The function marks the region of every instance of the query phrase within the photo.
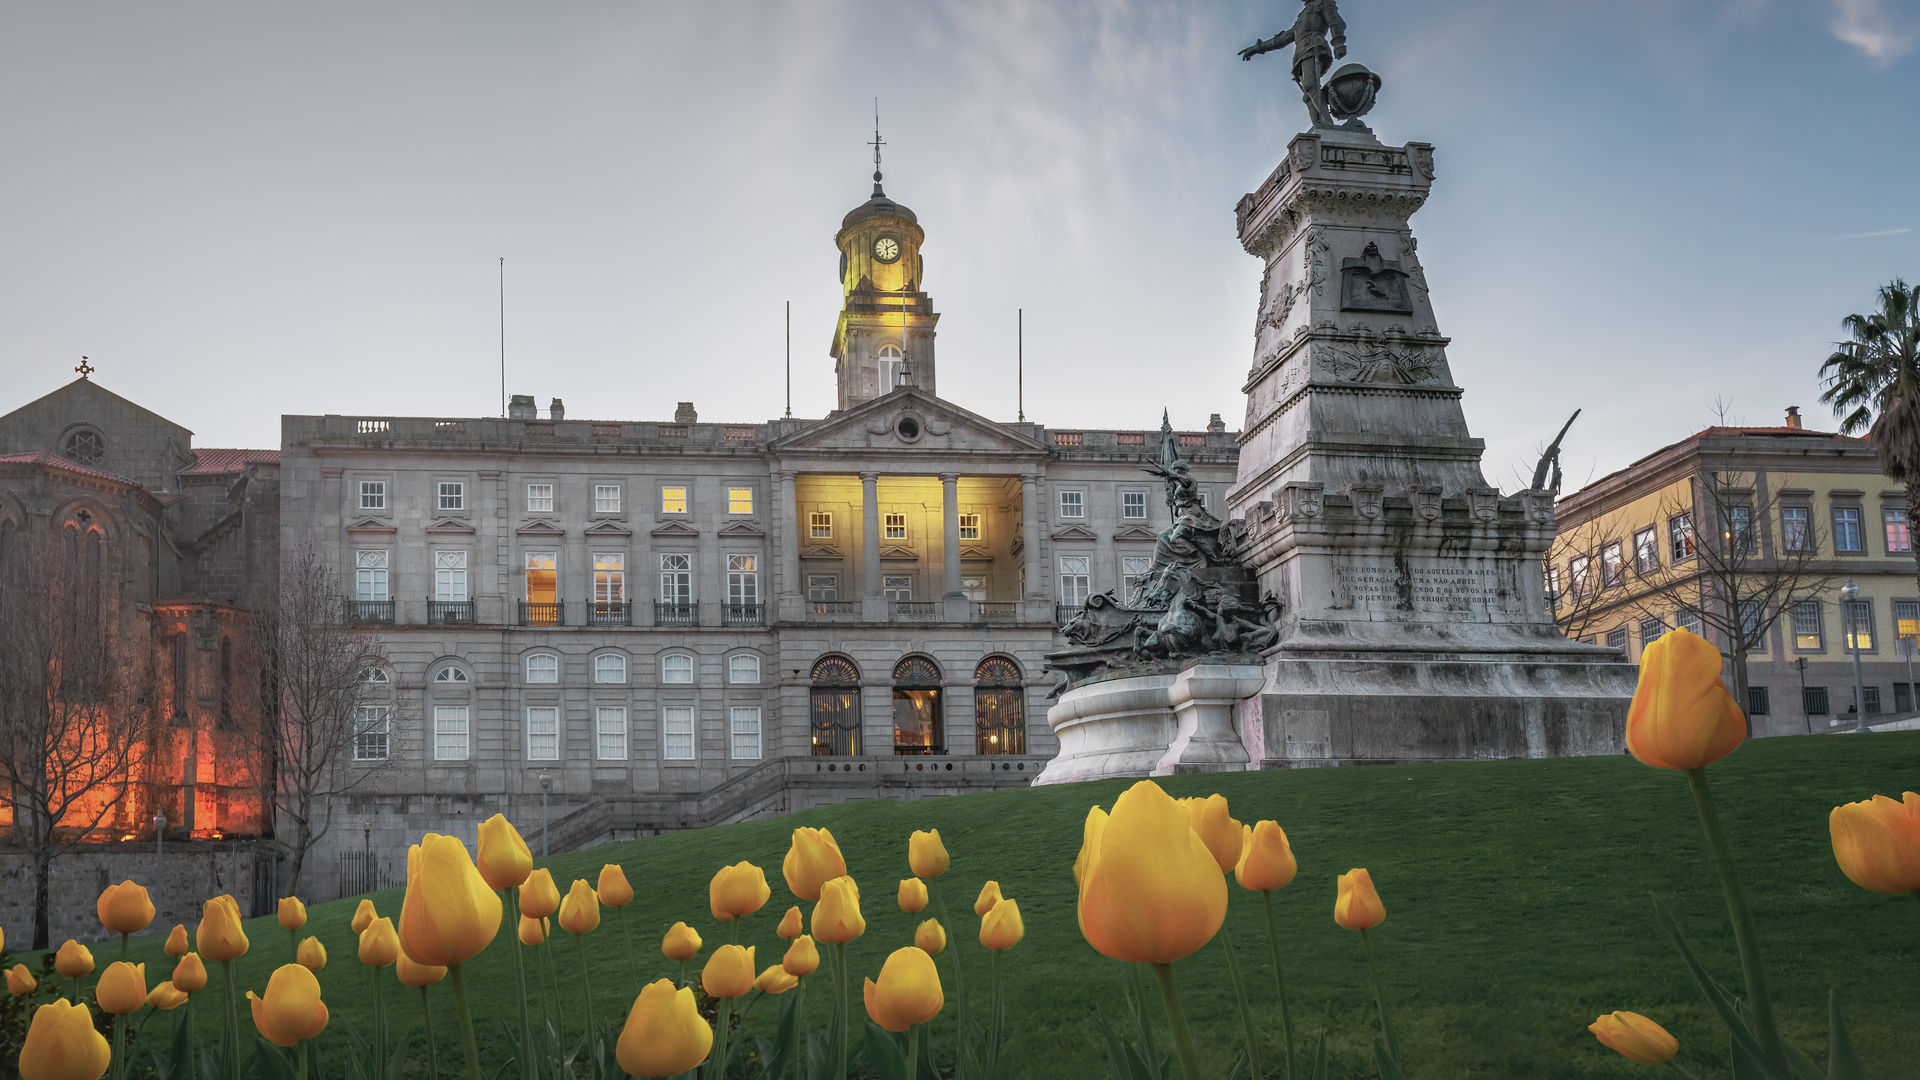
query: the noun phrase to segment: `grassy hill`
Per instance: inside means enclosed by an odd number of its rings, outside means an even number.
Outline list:
[[[1410,1076],[1608,1078],[1642,1073],[1593,1041],[1583,1028],[1598,1014],[1625,1007],[1658,1018],[1681,1039],[1681,1062],[1703,1077],[1724,1075],[1724,1048],[1713,1023],[1653,920],[1650,893],[1666,897],[1702,958],[1727,985],[1738,985],[1737,963],[1683,778],[1621,758],[1386,766],[1173,778],[1163,783],[1174,795],[1225,793],[1240,819],[1275,818],[1287,829],[1301,868],[1297,880],[1276,895],[1295,1015],[1303,1040],[1326,1032],[1338,1076],[1370,1076],[1373,1007],[1356,936],[1331,923],[1335,874],[1354,866],[1369,866],[1389,914],[1376,936]],[[548,860],[561,887],[613,860],[623,864],[639,896],[587,940],[599,1017],[621,1017],[643,977],[669,975],[658,937],[677,918],[693,923],[713,946],[727,938],[706,912],[706,882],[719,865],[747,858],[767,869],[775,897],[745,928],[762,966],[779,958],[775,922],[790,903],[778,870],[793,825],[830,826],[862,887],[869,930],[849,951],[854,971],[874,975],[887,952],[909,942],[916,922],[892,903],[910,830],[938,826],[954,858],[946,884],[972,992],[984,1007],[987,967],[970,901],[989,877],[1020,901],[1029,936],[1005,961],[1017,1036],[1009,1049],[1009,1077],[1104,1077],[1094,1011],[1124,1018],[1122,965],[1095,954],[1078,935],[1071,868],[1088,805],[1109,805],[1124,785],[1115,781],[913,802],[868,802],[569,853]],[[1920,1057],[1920,903],[1861,891],[1841,876],[1828,849],[1826,815],[1833,804],[1920,786],[1920,734],[1879,734],[1868,738],[1798,737],[1749,742],[1711,773],[1749,890],[1788,1035],[1823,1053],[1827,988],[1840,990],[1870,1075],[1899,1075]],[[1239,1033],[1218,942],[1176,967],[1208,1072],[1223,1076]],[[334,957],[321,981],[334,1015],[370,1030],[366,971],[354,960],[350,899],[313,908],[310,926]],[[1229,918],[1276,1068],[1279,1034],[1258,898],[1234,887]],[[502,1055],[512,973],[504,938],[469,967],[484,1022],[481,1039]],[[247,925],[255,947],[241,964],[242,986],[262,987],[271,967],[288,961],[286,935],[268,918]],[[580,1023],[575,941],[555,941],[569,1023]],[[445,1062],[458,1058],[449,993],[434,988]],[[135,944],[151,973],[171,970],[156,931]],[[390,993],[396,1033],[418,1023],[417,997]],[[398,915],[400,890],[374,894],[382,913]],[[808,1009],[825,1022],[826,993],[813,992]],[[621,947],[621,921],[633,932],[633,952]]]

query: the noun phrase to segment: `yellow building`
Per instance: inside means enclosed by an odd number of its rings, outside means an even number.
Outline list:
[[[1665,447],[1557,502],[1559,530],[1547,572],[1557,618],[1568,636],[1619,647],[1636,661],[1647,644],[1677,625],[1709,637],[1728,657],[1728,685],[1745,697],[1756,734],[1786,734],[1853,725],[1861,703],[1870,723],[1914,713],[1915,645],[1920,633],[1920,600],[1905,491],[1884,475],[1868,441],[1804,428],[1796,406],[1781,427],[1711,427]],[[1861,691],[1856,703],[1854,665],[1857,640]]]

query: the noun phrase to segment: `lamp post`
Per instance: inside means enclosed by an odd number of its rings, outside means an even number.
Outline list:
[[[156,848],[156,856],[161,855],[163,851],[164,831],[167,824],[167,819],[163,812],[156,811],[152,821],[155,830]]]
[[[1906,663],[1908,677],[1909,699],[1909,709],[1916,708],[1913,698],[1914,692],[1914,671],[1913,667],[1916,645],[1916,638],[1910,634],[1903,634],[1899,639],[1902,653]]]
[[[1839,591],[1842,600],[1847,642],[1852,658],[1854,701],[1856,716],[1856,733],[1866,733],[1870,730],[1865,719],[1862,677],[1860,667],[1860,649],[1854,615],[1854,607],[1859,591],[1854,579],[1849,577]]]
[[[542,809],[541,854],[542,858],[547,857],[548,851],[549,795],[552,784],[552,778],[550,774],[544,771],[538,775],[538,781],[542,791]]]

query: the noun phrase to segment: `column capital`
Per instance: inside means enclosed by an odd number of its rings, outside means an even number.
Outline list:
[[[797,474],[796,470],[788,468],[775,469],[773,474],[776,482],[784,483],[795,479]]]
[[[956,472],[943,472],[938,474],[938,477],[943,484],[954,483],[960,478],[960,474]]]
[[[863,484],[871,484],[876,483],[879,475],[877,472],[862,472],[858,474]]]

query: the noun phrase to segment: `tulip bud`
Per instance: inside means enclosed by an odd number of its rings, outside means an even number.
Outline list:
[[[818,901],[824,882],[847,874],[845,861],[829,830],[801,827],[793,830],[791,846],[783,862],[783,874],[790,891],[799,898],[810,901]]]
[[[186,954],[191,949],[185,927],[181,924],[176,924],[170,933],[164,947],[166,955],[177,958]]]
[[[255,1024],[261,1035],[277,1046],[293,1047],[303,1040],[316,1037],[329,1021],[328,1009],[322,1001],[319,984],[310,970],[296,963],[277,968],[270,977],[264,996],[257,996],[250,990],[247,994]]]
[[[558,923],[564,931],[577,935],[584,934],[596,929],[600,922],[599,901],[591,886],[583,879],[575,879],[559,908]]]
[[[37,980],[25,966],[18,963],[6,972],[7,985],[9,993],[15,996],[23,996],[33,993],[38,987]]]
[[[700,1017],[691,988],[675,988],[671,981],[662,978],[644,987],[631,1007],[616,1046],[616,1059],[625,1073],[648,1080],[661,1080],[690,1071],[707,1059],[714,1037],[713,1029]]]
[[[975,915],[983,916],[1002,898],[998,881],[987,881],[977,896],[974,906]]]
[[[979,934],[979,942],[986,948],[997,951],[1008,949],[1019,943],[1024,938],[1024,925],[1016,900],[1002,899],[983,917]]]
[[[1920,892],[1920,794],[1905,792],[1901,802],[1878,794],[1868,800],[1841,805],[1830,811],[1830,840],[1836,860],[1846,877],[1861,887],[1888,894]]]
[[[417,873],[407,885],[398,929],[403,950],[419,963],[446,966],[463,962],[479,954],[500,930],[502,902],[481,878],[460,838],[428,833],[422,840]]]
[[[1746,718],[1727,690],[1722,678],[1723,658],[1719,650],[1702,637],[1677,627],[1643,650],[1638,685],[1629,709],[1625,733],[1627,748],[1639,760],[1654,767],[1679,770],[1700,768],[1734,751],[1745,736]]]
[[[237,901],[229,894],[222,894],[206,901],[203,907],[203,917],[195,932],[196,950],[203,959],[218,962],[229,961],[247,953],[249,942],[242,928]]]
[[[524,946],[537,946],[546,943],[551,924],[549,919],[532,919],[523,915],[518,918],[518,938]]]
[[[915,831],[909,837],[909,864],[915,876],[925,879],[938,878],[950,868],[950,859],[937,828],[929,831]]]
[[[490,888],[497,890],[517,888],[524,883],[532,869],[532,858],[528,847],[518,830],[501,814],[496,814],[480,824],[477,836],[477,871]]]
[[[754,987],[769,995],[777,995],[791,989],[798,984],[800,978],[787,972],[780,965],[773,965],[764,969],[754,981]]]
[[[1133,962],[1165,964],[1191,954],[1211,940],[1224,921],[1227,899],[1226,883],[1210,850],[1190,826],[1186,812],[1154,782],[1143,779],[1118,797],[1110,815],[1097,806],[1090,809],[1084,827],[1082,848],[1074,866],[1079,885],[1078,915],[1083,936],[1096,950],[1110,957]]]
[[[821,896],[813,911],[811,924],[812,936],[818,942],[833,944],[845,944],[864,933],[865,921],[859,909],[859,896],[857,886],[851,877],[841,876],[829,880],[821,886]]]
[[[1363,868],[1357,868],[1338,876],[1336,902],[1334,916],[1337,924],[1346,929],[1363,930],[1379,925],[1385,919],[1385,911],[1367,870]]]
[[[350,924],[353,931],[356,935],[363,932],[368,924],[379,915],[370,898],[363,898],[359,903]]]
[[[177,962],[170,980],[175,987],[187,993],[194,993],[204,988],[207,982],[208,975],[202,960],[198,953],[190,952],[181,957]]]
[[[1223,873],[1232,871],[1238,862],[1242,847],[1242,824],[1230,816],[1228,800],[1217,793],[1206,798],[1183,798],[1178,801],[1187,814],[1190,827],[1201,838]]]
[[[534,918],[545,918],[555,913],[560,906],[560,894],[548,868],[542,866],[532,871],[520,890],[519,903],[522,916]]]
[[[402,951],[397,931],[388,917],[382,917],[372,921],[359,936],[358,947],[358,958],[363,965],[375,968],[382,968],[396,963]]]
[[[802,935],[804,931],[803,915],[799,906],[795,904],[787,910],[777,930],[778,937],[790,941]]]
[[[301,940],[296,951],[296,960],[299,965],[315,973],[325,968],[327,956],[324,946],[317,938],[308,937]]]
[[[897,895],[897,903],[901,910],[907,913],[917,913],[927,906],[929,899],[928,889],[925,883],[917,877],[901,879]]]
[[[597,881],[596,890],[601,903],[611,908],[622,908],[633,900],[634,892],[620,864],[608,863],[603,866]]]
[[[793,940],[782,960],[782,969],[797,977],[802,977],[812,974],[820,966],[820,957],[812,936],[802,935]]]
[[[401,983],[409,987],[420,988],[432,985],[445,977],[447,970],[444,966],[417,964],[401,950],[396,960],[396,976]]]
[[[80,978],[94,972],[94,962],[91,952],[87,947],[72,939],[68,939],[57,950],[55,958],[55,969],[60,975],[70,978]]]
[[[685,922],[676,922],[663,937],[661,951],[668,959],[680,963],[685,963],[698,953],[703,944],[699,934]]]
[[[915,946],[935,957],[944,950],[947,942],[946,932],[937,919],[931,918],[922,922],[916,930],[914,942]]]
[[[95,986],[96,1001],[104,1012],[117,1015],[132,1013],[144,1005],[148,990],[144,974],[144,964],[136,965],[122,960],[108,965]]]
[[[754,961],[754,947],[729,944],[718,947],[710,957],[702,971],[701,982],[703,988],[709,996],[722,999],[738,998],[752,989],[755,980]]]
[[[162,982],[154,987],[152,991],[147,995],[146,1004],[158,1011],[169,1011],[185,1003],[189,995],[176,987],[170,982]]]
[[[1297,864],[1285,833],[1273,820],[1262,820],[1251,826],[1243,826],[1241,855],[1234,869],[1236,880],[1242,887],[1257,891],[1268,891],[1283,887],[1293,879],[1297,870]]]
[[[26,1080],[95,1080],[104,1075],[111,1062],[111,1049],[107,1039],[96,1030],[92,1015],[85,1006],[61,999],[36,1008],[17,1062],[18,1073]]]
[[[752,863],[743,861],[719,870],[710,881],[710,907],[713,918],[724,923],[754,913],[770,899],[770,889],[763,871]]]
[[[307,921],[307,913],[304,903],[297,897],[285,897],[278,900],[277,921],[282,928],[291,932],[301,930]]]
[[[1597,1018],[1588,1028],[1600,1042],[1635,1064],[1662,1064],[1674,1057],[1678,1048],[1677,1040],[1659,1024],[1640,1014],[1628,1011],[1617,1011]]]
[[[916,947],[910,946],[894,951],[884,963],[878,981],[865,979],[863,990],[868,1015],[881,1027],[893,1032],[904,1032],[914,1024],[927,1022],[939,1013],[945,1002],[937,969],[930,955]]]
[[[115,933],[132,934],[142,931],[150,924],[155,914],[155,909],[145,888],[129,879],[119,884],[107,887],[98,897],[96,905],[97,915],[105,928]]]

